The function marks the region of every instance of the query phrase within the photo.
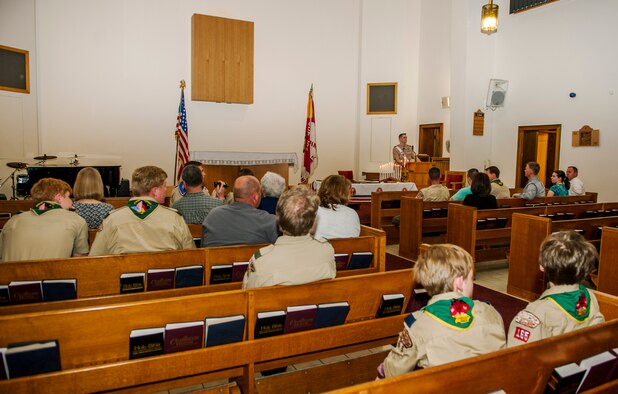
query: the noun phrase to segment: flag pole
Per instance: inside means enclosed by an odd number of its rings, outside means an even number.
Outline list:
[[[176,146],[175,152],[174,169],[174,185],[176,186],[178,181],[177,180],[177,168],[178,162],[179,142],[179,136],[178,132],[175,132]],[[181,80],[179,88],[183,91],[186,85],[185,80]]]

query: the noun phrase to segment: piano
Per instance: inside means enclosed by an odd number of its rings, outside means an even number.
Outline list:
[[[28,195],[31,188],[37,181],[43,178],[49,177],[63,180],[73,187],[76,178],[79,171],[86,167],[92,167],[98,170],[101,175],[103,183],[105,186],[105,197],[116,197],[120,183],[120,165],[94,165],[90,166],[58,165],[49,164],[45,165],[41,164],[27,167],[28,178],[20,180],[17,184],[17,193],[20,197]]]

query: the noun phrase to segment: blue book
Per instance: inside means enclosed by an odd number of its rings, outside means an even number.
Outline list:
[[[348,266],[348,270],[369,268],[373,261],[373,252],[354,252],[351,256]]]
[[[58,344],[56,340],[48,340],[46,341],[19,343],[13,344],[9,344],[5,355],[8,368],[8,374],[10,378],[15,378],[50,372],[61,370]]]
[[[315,328],[322,328],[344,324],[350,309],[349,303],[345,301],[342,302],[337,302],[320,304],[319,303],[315,320]]]
[[[210,317],[205,319],[205,347],[209,347],[242,341],[244,337],[245,319],[245,315],[231,315],[233,316],[217,317]]]
[[[190,266],[177,267],[176,270],[175,287],[178,288],[198,286],[203,286],[204,268],[202,265],[192,265]]]
[[[76,285],[77,279],[59,279],[57,280],[43,280],[42,284],[43,292],[43,301],[53,301],[75,299],[77,298]]]

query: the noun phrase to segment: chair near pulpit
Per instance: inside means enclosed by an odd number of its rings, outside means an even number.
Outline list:
[[[351,170],[339,170],[338,173],[339,175],[343,176],[352,182],[354,182],[353,171]]]
[[[449,189],[458,190],[465,186],[466,181],[467,173],[464,171],[446,171],[443,184]]]

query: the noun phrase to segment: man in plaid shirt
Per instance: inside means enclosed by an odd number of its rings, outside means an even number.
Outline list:
[[[202,190],[202,185],[203,181],[201,169],[194,165],[187,165],[183,170],[181,175],[185,186],[186,192],[184,196],[177,201],[173,203],[172,208],[178,210],[187,224],[202,224],[204,220],[212,208],[222,205],[226,202],[206,195]],[[222,184],[216,189],[223,189],[226,185]]]

